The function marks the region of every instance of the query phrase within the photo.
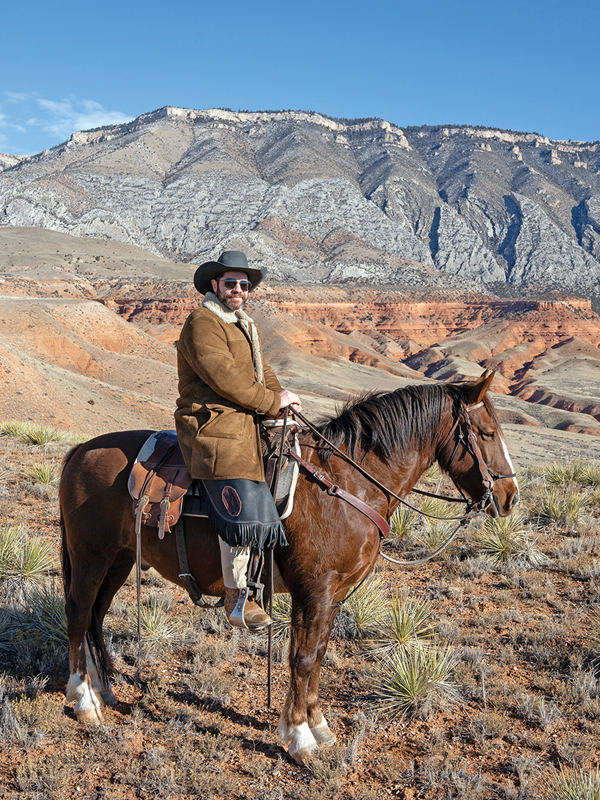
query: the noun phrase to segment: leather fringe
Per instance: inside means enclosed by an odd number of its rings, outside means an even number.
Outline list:
[[[261,549],[288,545],[283,527],[280,522],[268,524],[258,522],[246,523],[233,523],[226,520],[216,511],[210,502],[208,502],[208,518],[211,526],[228,545],[233,547],[254,546]]]

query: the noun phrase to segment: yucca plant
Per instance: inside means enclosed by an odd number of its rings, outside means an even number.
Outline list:
[[[429,519],[425,518],[422,522],[422,526],[415,535],[415,540],[425,548],[429,552],[436,550],[450,537],[455,526],[453,523],[440,520]]]
[[[573,526],[577,525],[584,510],[590,505],[591,499],[589,495],[579,493],[572,488],[568,487],[562,489],[555,488],[541,494],[533,504],[533,509],[541,521],[547,524],[569,525]]]
[[[582,486],[589,487],[600,487],[600,465],[593,463],[585,463],[582,468],[579,482]]]
[[[423,478],[434,481],[438,481],[442,478],[443,474],[442,470],[440,466],[436,460],[428,469],[427,469],[423,476]]]
[[[28,588],[18,604],[9,610],[5,610],[0,618],[0,652],[7,652],[16,649],[45,647],[54,645],[66,650],[68,642],[64,604],[64,593],[58,583],[53,582],[48,585],[34,585]]]
[[[447,517],[454,516],[455,512],[445,501],[436,497],[425,497],[419,505],[419,509],[422,513],[432,515],[430,516],[443,518]]]
[[[350,592],[339,613],[334,624],[333,635],[338,638],[351,639],[362,639],[375,631],[384,616],[386,607],[386,594],[381,578],[377,577],[372,577]]]
[[[28,611],[27,628],[38,633],[46,643],[52,643],[63,646],[68,647],[69,643],[66,627],[65,602],[62,588],[57,581],[46,585],[35,585],[27,591],[26,602]]]
[[[381,577],[372,577],[353,591],[346,601],[343,607],[347,613],[351,616],[354,627],[355,635],[361,638],[376,630],[385,614],[386,606],[386,596],[385,589]]]
[[[538,567],[548,562],[547,557],[537,548],[528,534],[528,530],[524,522],[523,514],[515,512],[507,517],[487,518],[477,538],[477,552],[489,557],[493,564],[497,565],[511,561],[534,567]]]
[[[10,420],[8,421],[4,421],[0,423],[0,436],[5,436],[17,438],[21,438],[22,435],[27,426],[27,423]]]
[[[15,526],[2,526],[0,530],[0,580],[8,578],[22,578],[35,579],[41,577],[54,569],[55,561],[51,546],[40,537],[28,535],[23,528]]]
[[[411,650],[396,651],[382,663],[381,673],[374,687],[376,702],[381,714],[388,718],[395,719],[408,714],[412,716],[428,716],[435,707],[454,702],[458,696],[458,686],[450,679],[459,659],[447,648],[441,649],[431,647]]]
[[[372,641],[372,652],[387,653],[395,651],[413,651],[430,645],[435,634],[435,629],[431,623],[432,615],[432,608],[429,602],[425,600],[407,600],[396,596],[386,614],[377,627],[375,636]]]
[[[577,459],[568,463],[560,463],[556,462],[546,466],[544,475],[546,483],[551,486],[558,487],[563,487],[571,483],[578,482],[578,476],[581,474],[582,462]]]
[[[600,769],[587,771],[582,768],[566,769],[561,765],[560,771],[550,776],[546,776],[542,791],[542,800],[600,800]]]
[[[157,644],[162,644],[174,641],[179,635],[179,627],[172,619],[169,614],[173,598],[153,591],[148,600],[141,605],[140,619],[142,635],[145,639]]]
[[[66,434],[55,429],[41,424],[30,424],[25,425],[19,437],[24,443],[39,446],[44,446],[52,442],[60,442],[65,438]]]
[[[404,505],[400,505],[390,519],[390,524],[393,534],[398,540],[402,540],[406,535],[413,524],[418,515],[418,512]]]
[[[52,465],[43,463],[36,463],[24,469],[22,474],[26,481],[32,484],[39,484],[45,486],[50,486],[55,483],[58,477],[58,472]]]
[[[556,487],[562,487],[572,484],[576,484],[586,487],[590,487],[600,485],[600,466],[596,464],[578,459],[568,463],[555,463],[550,465],[545,468],[545,479],[547,484]]]
[[[272,631],[273,641],[283,641],[289,637],[290,631],[291,609],[291,598],[289,594],[276,594],[273,596]]]

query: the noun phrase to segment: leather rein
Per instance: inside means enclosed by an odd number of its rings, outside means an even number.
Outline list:
[[[476,501],[468,500],[459,488],[462,498],[457,498],[434,494],[416,488],[410,491],[449,502],[460,502],[466,504],[466,513],[460,516],[440,517],[421,510],[396,494],[380,482],[349,456],[338,448],[328,439],[301,413],[290,409],[292,414],[318,438],[381,490],[418,514],[436,520],[454,520],[460,522],[452,533],[435,551],[420,559],[409,561],[402,561],[390,558],[380,550],[380,555],[388,560],[401,565],[415,565],[427,562],[444,550],[456,536],[460,528],[475,515],[484,511],[490,505],[495,481],[504,478],[515,477],[515,473],[498,475],[490,470],[484,460],[475,435],[472,429],[469,413],[485,405],[482,401],[469,407],[462,402],[454,424],[442,445],[444,447],[458,428],[458,433],[454,447],[446,468],[447,471],[461,443],[478,465],[484,488],[482,496]],[[327,490],[328,494],[343,499],[366,516],[375,524],[383,538],[387,538],[392,531],[389,522],[362,500],[329,480],[324,473],[303,459],[288,448],[285,454],[293,458]]]

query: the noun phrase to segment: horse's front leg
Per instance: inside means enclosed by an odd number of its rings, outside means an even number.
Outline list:
[[[288,746],[288,753],[300,765],[321,746],[334,743],[335,739],[329,729],[318,704],[318,692],[320,665],[326,649],[335,614],[332,604],[333,591],[326,591],[317,598],[303,599],[292,596],[292,613],[289,660],[290,668],[290,684],[285,704],[279,722],[279,734],[284,744]]]
[[[338,606],[332,608],[327,623],[326,636],[322,636],[320,645],[318,649],[315,666],[309,678],[307,698],[307,719],[309,727],[319,748],[333,746],[336,741],[336,737],[329,727],[326,719],[321,709],[319,701],[319,690],[321,666],[328,644],[332,627],[340,607]]]

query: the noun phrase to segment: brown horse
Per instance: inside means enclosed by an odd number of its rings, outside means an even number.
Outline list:
[[[340,415],[321,424],[318,430],[379,482],[404,498],[435,459],[467,497],[482,502],[490,516],[507,516],[518,501],[518,488],[496,413],[486,393],[494,373],[474,383],[420,385],[385,393],[374,393],[346,406]],[[126,484],[134,460],[150,431],[130,431],[103,435],[74,448],[66,457],[60,487],[63,566],[70,651],[70,674],[66,699],[76,701],[75,712],[79,719],[99,719],[101,702],[115,703],[107,676],[112,666],[102,638],[102,622],[113,598],[133,567],[136,549],[132,503]],[[300,763],[317,748],[336,741],[320,709],[318,695],[320,668],[339,603],[375,567],[381,534],[370,520],[346,502],[327,493],[311,475],[301,469],[292,515],[284,523],[289,546],[275,550],[276,565],[292,600],[289,664],[291,673],[289,689],[278,731],[291,756]],[[312,433],[301,435],[302,457],[326,474],[331,481],[363,500],[387,519],[399,503]],[[205,519],[186,518],[190,567],[204,595],[224,596],[218,541]],[[174,537],[169,535],[159,541],[156,529],[142,527],[142,558],[172,583],[182,585]]]

